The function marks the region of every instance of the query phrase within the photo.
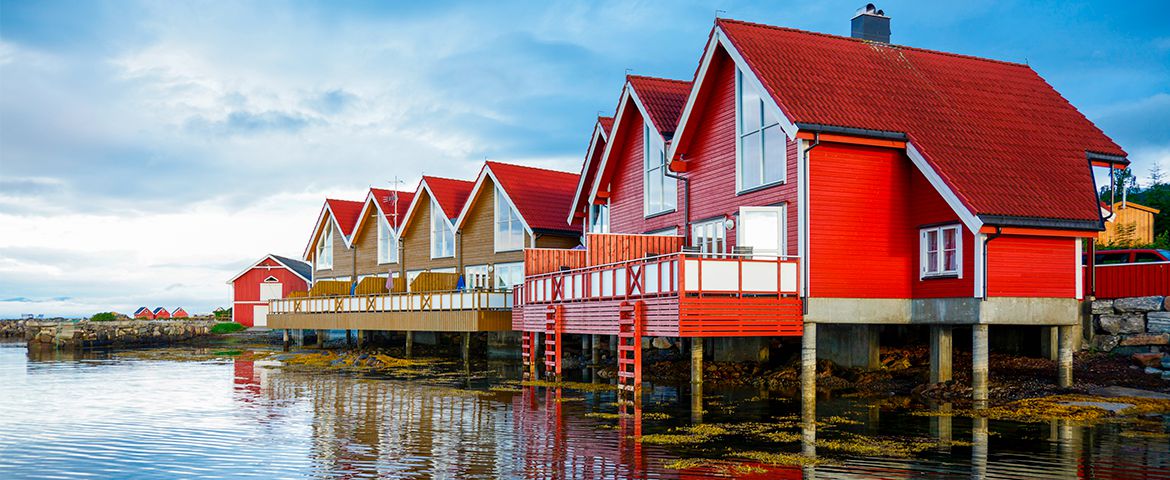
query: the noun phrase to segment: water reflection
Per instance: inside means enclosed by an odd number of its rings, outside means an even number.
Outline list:
[[[697,391],[656,385],[630,413],[615,420],[592,418],[587,412],[614,412],[615,391],[588,392],[550,388],[495,388],[466,379],[437,384],[327,373],[299,373],[244,359],[186,361],[143,360],[98,354],[77,355],[27,352],[22,348],[0,345],[0,406],[0,478],[316,478],[701,479],[727,476],[725,469],[680,463],[681,470],[666,467],[676,460],[698,455],[694,449],[645,443],[638,440],[690,423]],[[934,416],[911,416],[903,408],[853,399],[822,399],[816,408],[802,408],[798,400],[757,391],[731,391],[706,388],[709,410],[701,420],[714,424],[798,418],[799,443],[769,444],[734,439],[702,447],[705,455],[751,450],[819,455],[830,462],[813,467],[772,466],[746,461],[750,469],[735,472],[739,478],[915,478],[923,476],[961,478],[1157,478],[1170,470],[1170,442],[1165,435],[1168,427],[1145,418],[1141,427],[1151,435],[1133,436],[1134,424],[1111,423],[1088,427],[1068,422],[1023,424],[948,416],[956,408],[948,404],[931,405]],[[911,459],[858,456],[834,450],[823,443],[850,436],[922,438],[935,441],[939,447]],[[818,428],[817,419],[843,416],[860,422]],[[735,411],[714,407],[737,404]]]

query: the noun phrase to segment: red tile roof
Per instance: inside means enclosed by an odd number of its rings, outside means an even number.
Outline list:
[[[903,132],[962,201],[976,214],[1097,221],[1099,213],[1086,151],[1122,156],[1126,153],[1028,66],[1018,64],[724,19],[717,23],[792,122]]]
[[[651,120],[654,124],[667,139],[675,131],[681,112],[685,105],[693,82],[644,76],[628,75],[627,79],[646,109]],[[612,129],[612,118],[610,121]]]
[[[458,217],[474,185],[474,182],[433,176],[423,176],[423,181],[427,184],[434,199],[449,219],[453,219]]]
[[[371,188],[370,190],[378,203],[387,220],[392,227],[397,228],[399,224],[404,217],[414,196],[414,192],[396,191],[387,189]],[[395,194],[397,194],[397,208],[395,208]]]
[[[601,126],[605,135],[608,136],[610,135],[614,122],[614,117],[598,116],[598,122]]]
[[[349,236],[353,231],[361,212],[364,202],[332,199],[325,199],[336,220],[339,227],[344,235]]]
[[[578,228],[566,223],[579,179],[577,174],[531,167],[488,161],[484,167],[489,169],[515,206],[521,216],[533,230],[576,231]]]

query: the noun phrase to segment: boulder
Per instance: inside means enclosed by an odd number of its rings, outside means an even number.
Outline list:
[[[1145,374],[1160,375],[1164,372],[1160,369],[1151,367],[1147,367],[1144,370]]]
[[[1162,368],[1165,369],[1170,370],[1170,355],[1169,355],[1162,357],[1161,364]]]
[[[1146,297],[1137,297],[1123,298],[1115,300],[1113,307],[1119,312],[1138,312],[1142,313],[1163,310],[1165,299],[1163,296],[1148,296]]]
[[[1163,306],[1163,310],[1168,311],[1170,311],[1170,296],[1167,296],[1164,301]]]
[[[1092,302],[1091,313],[1095,315],[1106,314],[1110,314],[1114,313],[1114,307],[1113,309],[1114,300],[1096,300]]]
[[[1135,364],[1144,367],[1153,367],[1160,368],[1165,354],[1161,353],[1137,353],[1131,357]]]
[[[1166,345],[1170,344],[1170,334],[1136,334],[1123,336],[1120,341],[1120,346],[1134,346],[1157,345]]]
[[[1098,335],[1093,337],[1092,345],[1095,350],[1105,352],[1109,352],[1118,346],[1120,339],[1117,335]]]
[[[1146,317],[1147,323],[1146,327],[1148,333],[1170,333],[1170,312],[1149,312]]]
[[[1143,333],[1145,330],[1145,324],[1143,316],[1139,314],[1128,314],[1124,315],[1100,315],[1098,322],[1100,328],[1107,333],[1114,335],[1124,333]]]
[[[673,346],[670,340],[666,337],[654,337],[651,343],[653,348],[660,349],[669,349]]]

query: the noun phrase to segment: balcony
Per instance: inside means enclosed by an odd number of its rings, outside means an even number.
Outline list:
[[[511,330],[512,292],[499,290],[469,290],[465,291],[450,291],[372,294],[368,295],[289,298],[269,301],[268,327],[276,329],[334,329],[455,332],[503,331]]]
[[[681,337],[793,336],[802,334],[803,317],[800,296],[800,261],[795,258],[726,254],[705,254],[678,252],[532,275],[514,293],[513,329],[531,332],[544,332],[550,320],[550,307],[560,308],[559,328],[562,333],[615,335],[619,329],[619,312],[623,304],[642,303],[644,314],[642,329],[645,335]]]

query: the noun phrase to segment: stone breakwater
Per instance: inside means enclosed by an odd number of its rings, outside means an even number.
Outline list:
[[[1170,380],[1170,297],[1156,296],[1148,296],[1094,301],[1092,305],[1094,332],[1092,347],[1099,351],[1111,352],[1115,354],[1131,356],[1137,365],[1150,374],[1156,374]]]
[[[66,321],[26,321],[24,327],[26,339],[30,347],[79,348],[140,346],[184,342],[211,335],[211,329],[216,321],[191,320],[153,321],[139,320],[100,322],[83,321],[78,322]]]
[[[0,320],[0,338],[24,338],[26,330],[25,325],[28,322],[24,320]]]

